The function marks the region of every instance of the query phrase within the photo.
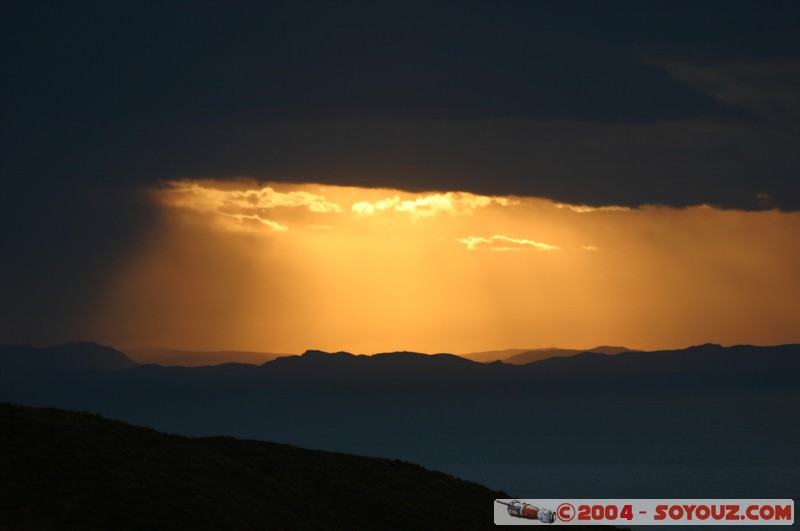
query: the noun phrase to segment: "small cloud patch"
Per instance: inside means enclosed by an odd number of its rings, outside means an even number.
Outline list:
[[[503,252],[514,251],[548,251],[559,250],[559,247],[531,240],[512,238],[500,235],[494,235],[488,238],[471,236],[456,240],[465,245],[468,250],[482,250]]]

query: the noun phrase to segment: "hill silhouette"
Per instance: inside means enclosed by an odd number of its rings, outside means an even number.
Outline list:
[[[678,376],[705,376],[709,373],[734,375],[739,378],[755,374],[780,379],[797,371],[800,366],[800,345],[762,347],[743,345],[727,347],[711,344],[690,347],[685,349],[647,352],[630,350],[623,347],[596,347],[587,351],[564,349],[544,349],[522,352],[501,362],[482,363],[452,354],[425,354],[406,351],[361,355],[344,352],[329,353],[311,349],[300,355],[277,356],[259,365],[227,362],[216,365],[184,365],[168,366],[140,365],[117,349],[89,342],[80,342],[37,348],[29,346],[0,346],[0,368],[11,371],[37,369],[79,371],[122,371],[133,368],[141,374],[155,374],[161,369],[177,374],[218,375],[230,378],[246,375],[250,378],[281,377],[294,380],[344,378],[352,380],[390,379],[397,381],[475,378],[488,382],[496,378],[525,378],[544,375],[554,379],[609,378],[628,380],[653,376],[662,379]],[[216,356],[224,351],[205,353]]]
[[[686,379],[707,379],[711,382],[728,379],[731,384],[770,385],[793,379],[800,370],[800,345],[761,347],[743,345],[730,347],[708,344],[677,350],[646,352],[629,350],[622,347],[598,347],[589,351],[573,353],[566,349],[549,349],[522,353],[510,359],[519,362],[526,356],[549,356],[544,359],[520,365],[505,362],[481,363],[451,354],[424,354],[404,351],[366,355],[357,355],[345,352],[329,353],[311,349],[300,355],[282,356],[259,365],[233,363],[198,367],[139,365],[117,349],[86,342],[38,348],[27,346],[0,346],[0,366],[15,379],[38,378],[35,373],[19,375],[19,371],[42,369],[55,371],[51,377],[56,379],[59,371],[74,373],[89,371],[115,372],[132,370],[135,378],[221,379],[226,381],[325,382],[345,381],[363,384],[392,382],[400,385],[429,382],[435,384],[465,382],[508,385],[536,381],[539,386],[555,385],[569,381],[580,381],[587,385],[602,381],[614,381],[618,386],[652,381],[665,382]]]
[[[748,381],[769,386],[784,381],[794,382],[800,372],[800,345],[786,345],[766,347],[743,345],[728,347],[712,344],[706,344],[679,350],[644,352],[631,351],[613,355],[590,352],[580,353],[570,357],[551,358],[525,366],[530,370],[553,377],[571,377],[612,378],[616,381],[625,380],[630,381],[640,378],[655,378],[660,380],[681,379],[706,379],[710,382],[729,379],[730,383],[738,384]]]
[[[146,347],[144,348],[126,349],[124,353],[139,364],[156,364],[164,366],[195,366],[218,365],[229,363],[238,363],[258,365],[287,355],[263,352],[227,350],[223,351],[206,351],[173,349],[160,347]]]
[[[573,356],[580,353],[586,352],[603,354],[608,355],[614,355],[626,352],[635,352],[624,347],[604,346],[599,346],[587,350],[565,349],[556,348],[538,349],[531,350],[516,354],[501,360],[505,363],[516,365],[523,365],[551,358]]]
[[[500,350],[484,351],[462,354],[460,356],[468,360],[484,363],[498,361],[502,361],[518,354],[530,351],[536,349],[525,348],[520,349],[508,349]]]
[[[480,529],[492,526],[492,501],[508,495],[406,462],[301,449],[286,445],[220,437],[196,439],[170,435],[85,413],[24,407],[0,403],[0,515],[2,529],[240,529],[406,529],[411,528]]]
[[[622,387],[646,383],[671,384],[697,380],[734,385],[770,386],[794,381],[800,371],[800,345],[761,347],[744,345],[730,347],[708,344],[680,350],[646,352],[629,350],[622,347],[598,347],[590,351],[554,356],[522,365],[503,362],[481,363],[450,354],[424,354],[409,352],[396,352],[371,355],[356,355],[345,352],[328,353],[312,349],[299,356],[282,357],[260,366],[261,378],[273,378],[295,381],[326,381],[345,380],[364,383],[375,382],[416,383],[430,381],[438,385],[462,381],[487,385],[523,385],[533,382],[540,386],[552,386],[567,382],[576,382],[586,386],[611,382]]]
[[[535,349],[510,349],[494,351],[487,351],[464,354],[460,357],[474,361],[484,363],[499,361],[509,364],[518,365],[523,365],[554,357],[572,356],[579,353],[586,352],[593,352],[614,355],[624,352],[635,351],[626,347],[604,346],[600,346],[589,349],[541,348]]]
[[[478,375],[485,373],[486,369],[484,365],[450,354],[425,354],[410,352],[396,352],[367,355],[356,355],[345,352],[328,353],[316,350],[309,350],[299,356],[286,356],[261,365],[263,373],[278,376],[305,379],[321,379],[342,378],[368,380],[375,378],[401,380],[439,379],[467,374]]]
[[[93,370],[106,371],[121,370],[134,367],[138,364],[118,350],[91,342],[79,342],[62,344],[41,348],[37,348],[30,346],[0,346],[0,367],[8,369],[48,369]]]

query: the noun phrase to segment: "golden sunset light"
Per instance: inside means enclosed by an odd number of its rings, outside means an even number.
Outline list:
[[[12,0],[3,3],[3,141],[0,240],[0,529],[168,530],[485,529],[490,525],[563,524],[612,529],[694,524],[796,525],[795,503],[800,493],[800,91],[800,2],[790,0],[713,2],[556,2],[82,1]]]
[[[185,180],[168,182],[148,193],[165,217],[164,226],[150,236],[106,288],[88,333],[111,343],[132,346],[160,345],[200,349],[230,348],[297,353],[309,348],[367,353],[397,350],[465,352],[514,347],[586,348],[604,343],[643,349],[675,348],[712,341],[724,344],[775,344],[794,340],[800,323],[800,257],[795,236],[800,229],[800,214],[769,211],[748,212],[703,206],[686,208],[648,206],[636,209],[611,206],[596,208],[527,197],[486,196],[456,191],[409,192],[387,189],[239,181]]]

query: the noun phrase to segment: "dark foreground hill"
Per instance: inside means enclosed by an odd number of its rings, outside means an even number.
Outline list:
[[[488,528],[491,524],[493,499],[509,497],[504,493],[400,461],[307,450],[285,445],[229,438],[192,438],[170,435],[89,414],[53,409],[37,409],[0,403],[0,521],[1,530],[32,529],[150,529],[337,529],[428,528],[455,529]]]

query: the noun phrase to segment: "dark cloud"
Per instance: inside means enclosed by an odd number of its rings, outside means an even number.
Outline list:
[[[25,337],[34,313],[46,311],[62,320],[64,329],[74,330],[72,305],[101,287],[103,277],[159,223],[155,212],[132,192],[167,178],[250,175],[260,179],[389,186],[412,190],[447,189],[546,196],[567,202],[591,204],[717,204],[728,207],[800,209],[797,144],[797,77],[758,69],[726,69],[725,65],[785,63],[800,60],[799,5],[795,2],[674,2],[657,6],[620,2],[77,2],[5,2],[0,13],[4,82],[0,90],[3,146],[0,236],[5,256],[0,271],[12,284],[2,302],[3,338]]]
[[[729,63],[714,65],[709,65],[686,63],[669,63],[665,65],[672,75],[697,90],[711,95],[718,100],[747,111],[754,118],[760,118],[762,123],[776,125],[800,132],[800,60],[788,61],[744,63]]]
[[[222,177],[247,171],[256,163],[231,146],[234,141],[254,145],[259,139],[240,139],[242,131],[268,135],[288,121],[302,128],[307,120],[387,120],[383,137],[391,137],[397,118],[453,122],[501,118],[548,122],[648,124],[680,120],[743,121],[754,109],[741,101],[725,97],[664,67],[668,61],[694,64],[798,59],[800,40],[793,25],[800,8],[789,2],[764,5],[754,2],[673,3],[659,7],[612,3],[383,2],[379,3],[101,2],[21,2],[5,7],[3,33],[7,82],[3,88],[4,119],[13,165],[47,181],[149,183],[167,175],[201,174]],[[315,138],[319,145],[284,146],[307,157],[345,142],[337,134],[331,138]],[[519,179],[491,170],[486,182],[514,190]],[[186,161],[210,151],[215,154],[210,166],[198,168]],[[645,186],[634,202],[653,202]],[[411,144],[404,149],[412,156],[427,149]],[[435,147],[449,152],[467,148],[454,144]],[[519,193],[538,193],[523,181]],[[368,142],[361,151],[375,149]],[[359,151],[355,144],[344,151]]]

